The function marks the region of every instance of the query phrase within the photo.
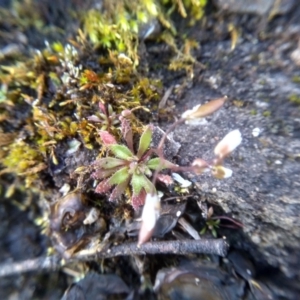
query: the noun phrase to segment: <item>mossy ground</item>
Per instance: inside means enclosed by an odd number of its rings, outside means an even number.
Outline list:
[[[66,24],[72,23],[75,28],[72,32],[63,32],[63,25],[58,22],[56,14],[62,14],[63,1],[53,5],[47,2],[41,4],[33,1],[21,3],[13,0],[11,10],[1,9],[3,24],[10,30],[15,27],[27,39],[27,32],[36,31],[37,35],[45,36],[46,45],[38,50],[33,49],[34,42],[27,40],[26,46],[31,52],[23,51],[20,44],[20,51],[9,53],[3,57],[0,78],[2,83],[1,104],[1,123],[2,127],[1,138],[3,148],[1,153],[3,169],[1,173],[11,173],[24,179],[25,186],[29,188],[34,184],[43,185],[39,179],[53,170],[60,168],[65,159],[62,147],[67,154],[69,143],[76,140],[81,148],[100,151],[101,143],[96,131],[103,125],[88,121],[88,117],[99,112],[98,104],[110,105],[114,113],[119,114],[125,109],[136,110],[137,119],[133,128],[134,132],[141,132],[142,126],[152,121],[154,116],[170,113],[169,109],[159,110],[159,101],[163,95],[163,83],[160,77],[150,73],[146,66],[147,60],[140,51],[144,42],[140,34],[141,26],[152,28],[152,23],[163,17],[165,21],[162,33],[155,37],[153,44],[163,40],[173,47],[171,61],[162,67],[166,69],[180,70],[185,69],[192,73],[196,60],[190,53],[195,44],[185,38],[183,51],[179,50],[174,33],[176,29],[171,20],[171,12],[178,9],[182,15],[187,16],[183,3],[139,1],[133,3],[104,1],[101,9],[94,7],[84,7],[86,12],[81,12],[82,7],[69,5],[66,10],[69,16],[66,20]],[[191,18],[201,19],[199,12],[205,6],[205,2],[186,2]],[[56,41],[47,38],[47,31],[58,32]],[[199,5],[198,15],[194,16],[194,4]],[[42,13],[51,8],[55,11],[46,16]],[[118,126],[109,129],[119,136]],[[64,39],[60,38],[60,33],[64,33]],[[47,23],[49,17],[54,23]],[[76,23],[76,18],[82,21]],[[69,182],[67,177],[63,182]],[[72,183],[73,189],[76,184]]]

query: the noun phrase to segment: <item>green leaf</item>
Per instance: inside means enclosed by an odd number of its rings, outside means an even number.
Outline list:
[[[161,165],[161,160],[158,156],[157,158],[153,158],[148,161],[147,164],[147,165],[150,169],[155,170],[159,169],[159,168]]]
[[[147,165],[143,165],[143,172],[142,173],[146,175],[148,177],[150,177],[152,175],[152,171],[150,169]]]
[[[155,188],[151,181],[143,174],[138,174],[134,173],[131,180],[131,184],[133,189],[133,193],[134,195],[138,195],[141,191],[143,187],[147,193],[153,193],[155,190]]]
[[[213,236],[216,238],[217,238],[217,233],[215,228],[214,227],[211,231]]]
[[[152,128],[149,126],[148,125],[146,129],[143,133],[140,139],[139,143],[139,147],[137,155],[138,158],[141,158],[149,147],[150,143],[151,143],[152,135]]]
[[[128,167],[124,167],[116,172],[108,181],[110,185],[117,185],[127,180],[128,179],[130,175],[128,171]]]
[[[133,158],[133,153],[124,145],[112,144],[114,145],[110,145],[109,148],[117,158],[128,160],[128,159]]]
[[[109,169],[121,166],[125,164],[125,161],[121,159],[109,157],[107,158],[103,158],[96,161],[95,164],[98,167],[102,169]]]
[[[205,234],[207,229],[205,225],[201,231],[200,230],[200,235],[201,235]]]
[[[154,170],[171,169],[171,168],[176,166],[176,165],[172,163],[167,160],[158,157],[149,160],[146,165],[151,169]]]

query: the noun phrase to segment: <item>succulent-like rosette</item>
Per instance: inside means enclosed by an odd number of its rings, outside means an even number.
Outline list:
[[[174,166],[171,162],[159,157],[151,158],[151,150],[149,149],[152,137],[152,126],[148,125],[145,129],[139,140],[138,150],[135,153],[133,149],[132,136],[127,134],[127,138],[124,136],[128,146],[117,144],[115,138],[108,131],[100,131],[99,133],[104,145],[107,147],[109,156],[98,160],[94,163],[95,171],[93,174],[93,178],[100,180],[95,190],[98,193],[107,193],[113,188],[109,198],[110,202],[118,198],[123,194],[128,186],[131,186],[132,194],[131,203],[134,209],[136,209],[143,204],[144,206],[146,194],[151,194],[156,193],[155,187],[149,178],[150,178],[154,170],[162,171],[160,170]]]

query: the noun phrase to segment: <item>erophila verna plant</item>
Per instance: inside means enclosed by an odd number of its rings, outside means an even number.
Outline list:
[[[211,162],[206,161],[201,158],[196,158],[190,166],[178,166],[165,159],[163,155],[163,147],[168,134],[177,126],[183,123],[190,124],[194,124],[221,108],[228,97],[224,97],[219,99],[213,100],[203,105],[197,105],[193,109],[185,111],[179,120],[172,124],[162,138],[157,148],[153,149],[149,148],[152,139],[153,125],[146,126],[139,140],[138,146],[136,152],[135,150],[130,122],[131,111],[124,111],[120,116],[122,135],[127,145],[118,144],[114,136],[107,131],[103,130],[99,132],[103,145],[107,147],[107,157],[101,158],[94,162],[94,167],[95,171],[92,175],[94,179],[100,180],[95,190],[97,193],[107,193],[114,187],[109,199],[110,201],[115,200],[123,194],[129,186],[131,189],[131,203],[134,209],[144,204],[142,216],[142,225],[139,237],[139,244],[143,243],[148,240],[151,236],[158,218],[160,209],[160,201],[155,186],[156,179],[160,179],[160,171],[164,169],[168,169],[172,171],[187,171],[200,174],[209,170],[216,179],[223,179],[232,176],[232,170],[223,166],[224,159],[241,143],[242,139],[241,134],[239,130],[234,130],[228,133],[216,146],[214,150],[215,157]]]
[[[126,110],[120,118],[121,122],[122,135],[127,145],[122,145],[118,144],[114,136],[107,131],[98,131],[103,143],[107,148],[110,156],[97,160],[94,164],[96,171],[92,174],[95,179],[101,180],[95,190],[98,193],[105,193],[115,186],[109,198],[110,202],[114,200],[124,193],[127,187],[131,185],[132,191],[131,204],[135,209],[144,204],[145,200],[146,194],[156,194],[156,190],[155,186],[149,179],[154,171],[160,171],[163,169],[176,167],[174,164],[166,160],[161,157],[151,158],[152,151],[149,147],[152,137],[152,125],[146,126],[140,138],[137,151],[134,150],[132,130],[130,126],[129,119],[131,113]]]

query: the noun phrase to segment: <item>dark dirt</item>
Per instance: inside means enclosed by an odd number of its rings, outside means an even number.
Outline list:
[[[224,108],[209,118],[206,125],[182,125],[175,130],[174,139],[181,144],[177,159],[180,164],[186,165],[198,157],[206,159],[212,158],[214,145],[230,130],[239,129],[243,137],[242,145],[227,159],[225,165],[231,168],[234,172],[231,178],[219,181],[205,174],[200,176],[185,174],[195,185],[195,192],[202,199],[214,206],[217,215],[230,216],[243,223],[243,230],[220,229],[219,236],[226,235],[232,248],[242,251],[253,261],[259,280],[271,287],[274,293],[274,299],[296,299],[300,292],[297,284],[300,280],[300,159],[300,105],[290,100],[292,95],[300,97],[300,65],[291,55],[297,49],[300,36],[300,7],[296,7],[293,11],[277,17],[266,24],[264,16],[241,14],[210,13],[205,24],[199,24],[188,30],[188,35],[200,42],[201,47],[194,54],[201,63],[205,65],[206,69],[196,68],[193,80],[186,80],[184,73],[172,73],[165,70],[159,71],[154,66],[168,60],[169,50],[164,46],[158,49],[152,42],[145,42],[143,53],[147,56],[147,61],[152,77],[160,76],[163,80],[165,89],[185,82],[183,92],[178,94],[174,93],[169,97],[168,106],[175,105],[175,110],[178,115],[197,104],[226,95],[229,99]],[[0,217],[2,221],[0,233],[1,262],[17,261],[44,255],[49,241],[40,234],[40,230],[32,221],[37,212],[30,209],[20,210],[6,200],[1,200]],[[0,299],[59,299],[73,278],[60,272],[38,274],[32,273],[2,279],[0,285]],[[128,285],[137,286],[139,272],[131,267],[127,261],[121,259],[118,263],[123,267],[123,271],[117,271]],[[226,26],[232,21],[240,32],[235,49],[231,51],[231,38]],[[159,257],[151,272],[156,275],[158,266],[163,259]],[[107,269],[116,272],[112,262]],[[101,267],[90,264],[91,269],[97,270]],[[37,38],[35,46],[40,45],[40,38]],[[132,273],[127,278],[125,270]],[[167,129],[167,124],[163,122],[162,127]],[[254,128],[259,132],[257,137],[254,132]],[[162,265],[168,265],[169,261]]]

